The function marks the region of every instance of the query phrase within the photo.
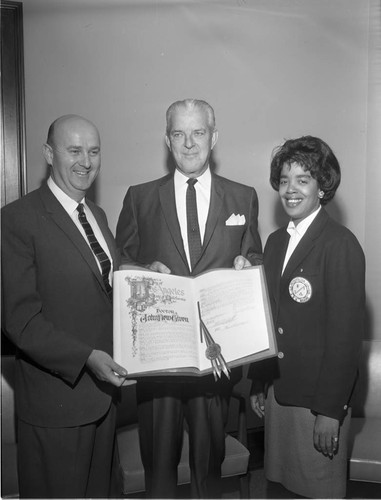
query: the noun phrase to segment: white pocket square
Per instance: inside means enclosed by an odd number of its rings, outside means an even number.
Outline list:
[[[246,215],[241,215],[237,214],[237,215],[233,213],[230,217],[226,220],[225,225],[229,226],[244,225],[246,221],[245,216]]]

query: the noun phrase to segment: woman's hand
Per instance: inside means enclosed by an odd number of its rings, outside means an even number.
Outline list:
[[[339,420],[326,416],[318,414],[316,418],[314,427],[313,438],[315,448],[325,456],[332,458],[338,449],[339,439]]]
[[[259,418],[263,418],[263,417],[265,413],[265,396],[264,392],[258,392],[250,395],[250,401],[251,407],[252,409]]]

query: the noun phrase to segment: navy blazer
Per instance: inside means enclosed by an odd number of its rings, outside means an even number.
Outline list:
[[[262,248],[257,226],[258,208],[258,201],[255,189],[212,174],[211,197],[201,256],[191,274],[185,254],[176,208],[173,174],[169,174],[163,178],[139,185],[130,187],[125,197],[122,210],[119,217],[116,234],[117,245],[121,252],[122,263],[141,265],[148,265],[155,261],[159,261],[166,265],[174,274],[182,276],[195,275],[212,268],[231,268],[235,257],[242,254],[254,265],[262,263]],[[233,214],[245,215],[245,225],[228,226],[224,223]]]
[[[18,417],[31,424],[49,427],[65,427],[81,425],[95,421],[105,414],[110,406],[113,387],[97,380],[85,367],[86,360],[93,349],[102,350],[112,355],[112,304],[107,295],[100,272],[91,249],[67,213],[45,184],[39,189],[4,207],[2,211],[3,316],[5,332],[19,349],[16,361],[16,403]],[[115,267],[118,263],[114,239],[108,227],[105,213],[91,202],[87,202],[97,221],[111,252]]]
[[[355,236],[346,228],[329,217],[326,211],[322,208],[297,246],[281,277],[281,272],[289,238],[285,227],[271,234],[265,246],[264,263],[278,346],[280,353],[277,359],[278,373],[274,381],[275,397],[279,403],[309,408],[314,412],[341,420],[345,416],[357,371],[359,354],[364,331],[365,293],[365,260],[363,252]],[[293,285],[300,286],[305,279],[306,288],[299,298]],[[251,378],[255,378],[255,364],[251,370]]]

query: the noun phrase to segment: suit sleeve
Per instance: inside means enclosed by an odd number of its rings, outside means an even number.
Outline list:
[[[143,266],[145,264],[138,262],[139,249],[140,245],[139,231],[133,194],[133,188],[130,186],[124,199],[123,206],[118,221],[116,231],[116,242],[121,260],[121,264],[126,264]]]
[[[322,414],[341,420],[346,413],[346,406],[350,398],[356,376],[359,356],[364,329],[365,299],[365,258],[360,246],[353,236],[338,238],[331,242],[325,257],[325,263],[324,268],[326,285],[325,290],[325,348],[319,377],[311,409],[318,414]]]
[[[265,391],[266,386],[279,376],[278,366],[276,357],[260,360],[250,364],[248,369],[247,378],[257,387],[258,391],[260,388]],[[270,235],[265,245],[265,250],[264,248],[265,256],[268,249],[273,245],[269,245],[269,241],[271,241],[274,236]],[[271,304],[272,308],[272,314],[274,318],[274,304]],[[266,280],[268,280],[267,275],[266,276]]]
[[[252,265],[259,265],[263,263],[262,245],[258,230],[258,198],[255,190],[252,188],[249,210],[248,226],[246,232],[242,241],[241,254],[249,260]]]
[[[35,253],[35,245],[30,227],[33,226],[30,214],[27,218],[23,213],[7,211],[2,211],[2,276],[3,298],[3,324],[5,333],[16,346],[30,359],[46,370],[70,383],[74,384],[83,369],[92,348],[64,331],[59,329],[44,316],[44,306],[38,291],[38,265]]]

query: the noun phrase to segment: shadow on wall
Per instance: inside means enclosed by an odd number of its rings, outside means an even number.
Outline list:
[[[326,205],[327,212],[328,212],[330,216],[338,222],[343,225],[346,225],[346,218],[344,213],[340,206],[338,200],[334,199]]]

